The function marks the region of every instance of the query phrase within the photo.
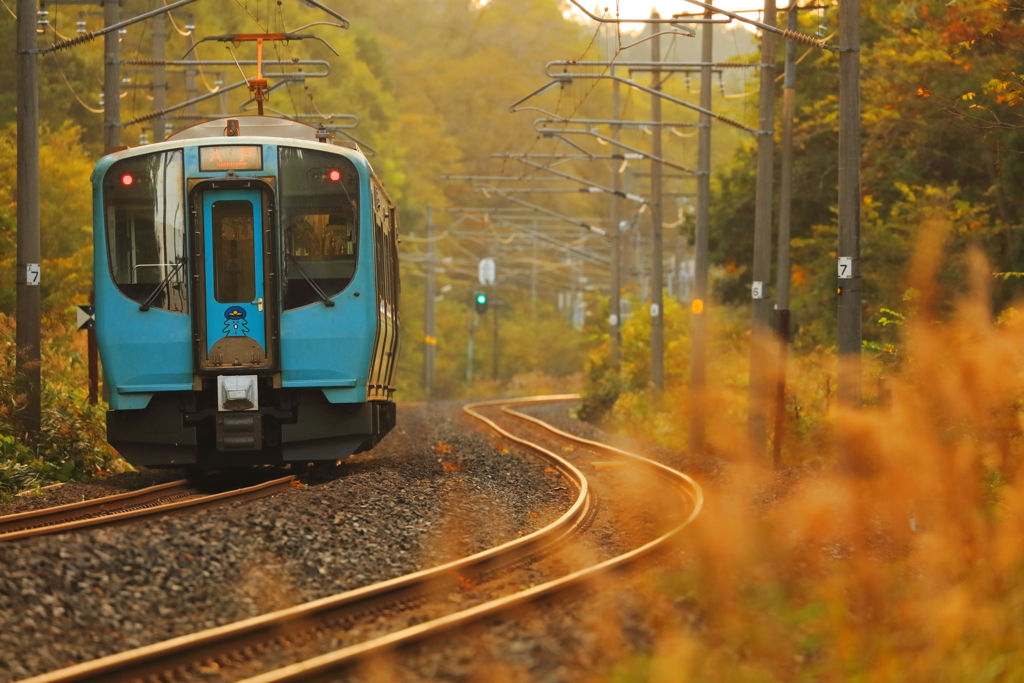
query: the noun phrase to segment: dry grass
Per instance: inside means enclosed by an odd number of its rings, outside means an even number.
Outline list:
[[[971,290],[941,322],[934,272],[943,240],[943,221],[934,218],[910,268],[909,284],[921,292],[919,312],[904,327],[905,362],[892,382],[889,404],[854,411],[838,409],[825,386],[835,386],[835,364],[823,353],[795,359],[791,367],[793,405],[802,406],[804,424],[790,416],[794,439],[787,447],[788,463],[815,463],[820,466],[777,474],[752,458],[745,437],[745,388],[739,379],[709,394],[711,442],[716,453],[731,461],[725,476],[709,488],[707,510],[683,543],[691,562],[671,573],[663,592],[675,608],[657,610],[660,635],[653,654],[624,662],[610,678],[619,681],[1024,681],[1024,482],[1021,477],[1024,379],[1024,328],[1017,315],[1003,315],[1004,325],[994,322],[990,313],[989,270],[980,254],[970,255]],[[686,398],[680,389],[677,408],[647,416],[628,404],[615,406],[620,423],[685,448]],[[740,353],[719,345],[715,362],[739,376]]]

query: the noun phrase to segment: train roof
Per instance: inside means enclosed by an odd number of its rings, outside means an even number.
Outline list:
[[[209,140],[215,144],[266,144],[268,138],[297,143],[302,147],[315,147],[345,156],[358,165],[364,166],[369,173],[373,173],[372,166],[356,143],[331,137],[325,141],[316,137],[319,128],[289,119],[264,116],[228,116],[202,122],[177,132],[162,142],[127,148],[109,154],[100,159],[93,171],[92,179],[95,183],[115,161],[125,158],[188,146],[203,144],[203,140]],[[239,120],[239,135],[235,137],[226,137],[225,132],[229,118]]]
[[[170,136],[167,141],[181,141],[220,137],[224,137],[227,121],[233,119],[238,121],[239,136],[296,139],[317,142],[321,140],[317,137],[318,127],[288,119],[264,116],[232,116],[205,121],[186,128]],[[353,142],[335,139],[329,140],[335,145],[358,150],[358,146]]]

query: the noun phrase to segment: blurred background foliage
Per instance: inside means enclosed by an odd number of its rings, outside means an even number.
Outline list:
[[[648,384],[647,255],[634,248],[635,235],[650,235],[649,215],[626,203],[629,230],[623,233],[625,293],[635,313],[626,323],[622,367],[609,362],[606,268],[508,231],[499,221],[447,212],[453,206],[511,207],[468,183],[441,180],[442,174],[521,175],[525,167],[491,153],[567,151],[558,141],[537,136],[532,120],[547,115],[608,118],[612,106],[609,86],[581,79],[529,101],[533,109],[510,116],[508,105],[547,81],[543,65],[555,59],[607,59],[642,37],[580,19],[560,0],[437,0],[412,6],[398,0],[353,0],[338,9],[352,20],[351,31],[315,28],[341,55],[336,58],[314,41],[271,45],[268,59],[330,59],[332,74],[274,91],[269,108],[285,114],[355,114],[361,122],[351,133],[375,153],[370,159],[399,206],[403,229],[403,342],[399,376],[399,399],[423,399],[426,206],[434,206],[435,243],[440,264],[435,398],[452,398],[540,386],[588,387],[585,415],[626,425],[634,413],[682,425],[687,400],[689,315],[686,298],[667,304],[668,387],[679,397],[669,405],[653,399]],[[1020,12],[978,0],[910,3],[884,0],[863,8],[863,243],[865,267],[865,337],[872,355],[893,355],[899,344],[900,325],[877,323],[889,312],[908,314],[906,266],[927,217],[939,211],[952,224],[939,277],[945,301],[965,288],[964,254],[971,245],[983,250],[996,272],[1020,271],[1024,198],[1013,186],[1021,170],[1019,115]],[[71,307],[86,301],[90,287],[90,169],[101,155],[102,40],[41,58],[44,295],[53,346],[73,339]],[[811,360],[814,395],[829,396],[835,319],[837,71],[833,53],[799,49],[792,274],[797,355]],[[754,141],[746,133],[716,125],[713,139],[712,270],[716,340],[709,363],[718,386],[742,394],[753,225]],[[284,30],[324,18],[319,11],[296,1],[237,0],[218,4],[200,2],[171,16],[166,55],[178,59],[196,39],[235,31]],[[13,261],[16,235],[14,59],[0,62],[0,312],[13,316]],[[716,83],[713,108],[751,126],[757,117],[756,70],[728,69]],[[676,204],[666,206],[666,250],[684,258],[692,247],[692,209],[685,180],[668,179]],[[577,163],[570,172],[604,184],[619,169],[636,192],[647,193],[646,163],[614,161]],[[757,63],[755,34],[732,26],[716,26],[715,60]],[[565,215],[605,217],[609,202],[599,194],[546,194],[540,202]],[[42,43],[73,34],[78,20],[95,30],[101,18],[64,5],[52,6]],[[472,310],[477,260],[488,255],[498,260],[498,279],[486,317]],[[152,21],[133,26],[121,39],[122,59],[150,57]],[[696,135],[681,127],[666,132],[666,155],[692,167]],[[240,88],[197,105],[200,115],[237,114],[248,95]],[[120,103],[124,121],[151,111],[152,93],[126,84]],[[202,59],[252,58],[252,46],[210,42],[194,51]],[[200,68],[196,95],[241,78],[235,68]],[[1021,292],[1022,278],[1006,277],[993,282],[993,310],[1001,311]],[[665,59],[695,59],[700,41],[673,36],[664,40]],[[803,32],[836,31],[836,12],[806,11],[800,17]],[[649,98],[625,88],[622,116],[643,121],[650,116]],[[697,85],[677,75],[664,83],[667,94],[696,102]],[[603,237],[582,232],[558,236],[570,245],[601,252]],[[168,105],[186,99],[183,70],[168,70]],[[148,123],[124,128],[124,145],[154,139]],[[134,86],[151,82],[152,71],[128,64],[121,73]],[[641,148],[650,146],[649,130],[623,129],[623,141]],[[0,37],[13,46],[14,19],[0,12]],[[618,59],[648,59],[649,42],[624,50]],[[125,0],[124,15],[152,8],[151,0]],[[666,106],[665,119],[693,120],[682,108]],[[494,361],[494,316],[500,319],[497,372]],[[868,381],[897,366],[882,362]],[[64,378],[68,387],[85,380],[77,375]],[[806,400],[825,411],[829,400]],[[811,422],[829,426],[823,411]],[[742,415],[742,401],[725,411]],[[176,131],[190,122],[171,118]],[[610,150],[579,139],[597,152]],[[814,411],[792,408],[809,419]]]
[[[891,407],[847,417],[855,451],[872,475],[840,480],[810,477],[795,490],[760,466],[740,471],[709,498],[712,509],[694,529],[691,563],[675,572],[651,603],[665,626],[655,652],[625,662],[612,680],[1018,680],[1022,573],[1020,534],[1024,497],[1019,494],[1021,330],[1024,194],[1016,188],[1023,173],[1021,8],[985,0],[878,0],[862,5],[864,323],[867,402]],[[566,150],[531,126],[542,111],[508,114],[509,104],[544,84],[543,64],[554,59],[608,59],[620,43],[615,31],[571,18],[561,0],[328,1],[353,21],[350,32],[316,28],[341,55],[334,58],[314,42],[273,46],[267,58],[330,58],[332,75],[274,92],[269,107],[288,114],[356,114],[361,124],[351,133],[377,153],[370,159],[399,206],[403,225],[403,333],[398,400],[422,399],[427,206],[433,205],[438,273],[436,398],[584,390],[581,417],[682,450],[688,430],[690,309],[686,299],[666,298],[666,390],[651,392],[644,266],[650,256],[632,251],[633,235],[650,233],[649,216],[629,206],[624,289],[633,313],[624,323],[620,364],[612,363],[608,339],[607,270],[523,238],[508,238],[499,223],[447,213],[449,206],[500,206],[468,184],[442,181],[441,174],[519,175],[523,168],[490,153]],[[86,303],[91,286],[90,170],[101,155],[102,40],[41,59],[45,428],[37,443],[28,443],[17,418],[21,396],[14,376],[15,114],[14,20],[0,9],[0,41],[9,51],[0,73],[0,498],[20,489],[104,474],[125,467],[104,443],[103,406],[87,406],[84,337],[74,332],[74,305]],[[837,60],[834,54],[799,48],[791,277],[797,334],[790,363],[785,463],[816,471],[832,465],[840,422],[835,406]],[[715,298],[707,306],[712,338],[705,403],[711,454],[744,462],[755,169],[753,140],[739,131],[715,125],[710,259]],[[176,59],[189,48],[183,27],[194,22],[197,36],[299,27],[323,16],[296,0],[205,0],[174,16],[166,55]],[[563,116],[608,118],[611,88],[580,80],[537,98],[530,105]],[[757,72],[730,68],[715,92],[714,109],[749,125],[757,124]],[[718,26],[714,59],[757,63],[757,40],[746,30]],[[579,193],[544,196],[543,205],[572,216],[607,216],[607,199]],[[666,209],[666,251],[692,248],[692,212],[682,201]],[[602,184],[620,167],[644,194],[646,164],[617,161],[574,165],[572,172]],[[499,276],[485,317],[473,312],[477,259],[496,257]],[[665,135],[668,156],[692,167],[697,139],[685,127]],[[78,10],[50,5],[50,27],[41,41],[74,34]],[[130,28],[121,45],[123,58],[149,57],[151,24]],[[802,31],[835,35],[836,11],[801,13]],[[129,87],[121,100],[124,119],[149,112],[151,93]],[[250,47],[207,43],[197,49],[203,59],[252,58]],[[245,97],[239,89],[197,107],[210,116],[237,112]],[[650,99],[625,89],[623,117],[646,121]],[[700,41],[666,39],[665,57],[694,59]],[[669,94],[696,102],[696,86],[675,76],[664,85]],[[186,99],[181,70],[169,75],[168,104]],[[238,74],[202,71],[197,95]],[[649,133],[628,128],[622,140],[648,149]],[[563,238],[582,249],[596,247],[599,236],[580,234]],[[150,0],[124,0],[125,14],[152,8]],[[624,51],[622,58],[648,59],[649,43]],[[124,129],[124,144],[138,145],[144,126]],[[135,85],[152,79],[146,69],[124,68]],[[664,116],[692,122],[693,116],[667,105]],[[929,263],[914,255],[921,242],[933,245]],[[665,185],[683,197],[687,182],[669,179]]]

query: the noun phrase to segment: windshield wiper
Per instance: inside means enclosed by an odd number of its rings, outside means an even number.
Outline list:
[[[323,290],[307,275],[293,254],[288,254],[290,259],[302,276],[317,294],[321,299],[325,306],[330,307],[335,306],[335,302],[327,296]]]
[[[152,304],[160,293],[167,287],[173,277],[181,268],[185,263],[185,258],[181,257],[177,262],[175,266],[165,277],[154,291],[150,295],[142,305],[141,303],[139,310],[144,312],[149,310]]]

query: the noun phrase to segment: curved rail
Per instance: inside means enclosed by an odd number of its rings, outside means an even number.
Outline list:
[[[63,683],[78,682],[109,683],[133,681],[196,665],[229,653],[237,652],[332,625],[391,606],[414,604],[428,594],[447,590],[469,579],[524,562],[551,550],[589,524],[594,512],[594,503],[587,480],[581,471],[561,456],[508,432],[486,417],[473,412],[472,408],[509,402],[504,400],[470,404],[463,409],[506,437],[535,451],[577,489],[577,498],[565,513],[549,525],[522,537],[479,553],[432,568],[256,617],[101,658],[27,679],[22,683]],[[565,401],[566,396],[544,398]]]
[[[540,420],[506,408],[505,412],[530,421],[564,438],[628,458],[634,462],[674,481],[692,503],[691,513],[677,526],[653,540],[633,550],[590,567],[512,595],[491,601],[375,639],[246,679],[239,683],[289,683],[316,680],[338,670],[370,659],[398,648],[408,646],[550,597],[588,584],[607,573],[633,565],[653,552],[663,548],[686,528],[701,513],[704,498],[700,485],[688,475],[644,457],[566,433]],[[576,399],[578,395],[556,396],[482,402],[463,408],[504,435],[509,434],[491,421],[473,412],[471,408],[487,405],[522,403]],[[520,443],[526,440],[509,436]]]
[[[187,480],[180,480],[126,493],[0,517],[0,542],[70,531],[92,526],[115,524],[147,517],[164,515],[170,512],[199,510],[229,502],[241,501],[270,495],[289,486],[295,477],[290,475],[256,485],[217,494],[201,495],[191,488]]]

